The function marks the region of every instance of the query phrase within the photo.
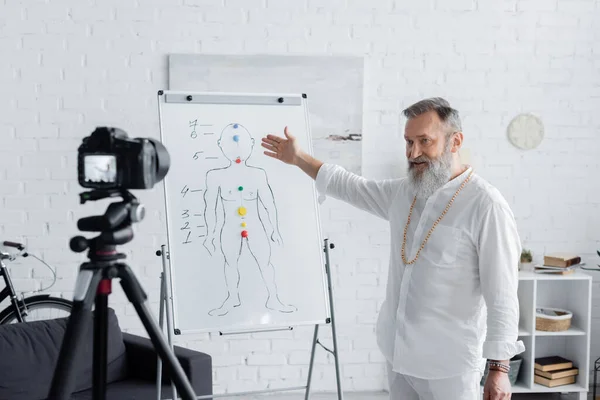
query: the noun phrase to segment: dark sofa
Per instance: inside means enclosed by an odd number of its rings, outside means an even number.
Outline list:
[[[67,323],[67,318],[4,325],[0,325],[0,400],[43,400],[47,399]],[[156,399],[156,387],[157,355],[150,340],[144,337],[121,332],[114,310],[109,308],[109,327],[107,333],[107,399],[122,400]],[[207,354],[176,346],[173,351],[198,397],[212,394],[212,358]],[[92,399],[93,322],[90,318],[89,331],[81,343],[81,349],[74,367],[76,383],[72,399],[77,400]],[[172,399],[171,382],[163,363],[163,373],[161,399]]]

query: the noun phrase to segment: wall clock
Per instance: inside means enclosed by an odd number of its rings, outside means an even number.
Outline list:
[[[544,128],[541,119],[532,114],[519,114],[510,123],[507,129],[507,135],[510,142],[517,147],[525,150],[529,150],[537,147],[542,141],[544,137]]]

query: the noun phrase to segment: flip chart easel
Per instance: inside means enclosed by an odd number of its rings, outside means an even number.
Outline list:
[[[205,399],[298,390],[305,390],[305,399],[309,398],[317,344],[334,356],[338,400],[343,399],[335,317],[329,251],[334,245],[320,238],[318,207],[314,183],[300,171],[262,155],[254,146],[259,136],[288,124],[292,125],[301,146],[312,154],[306,94],[222,93],[158,91],[161,140],[171,155],[172,166],[164,181],[168,240],[156,254],[162,257],[159,321],[162,330],[166,321],[168,343],[173,347],[173,335],[181,335],[187,332],[217,332],[220,336],[290,330],[299,325],[314,325],[314,329],[308,375],[306,385],[249,392],[206,395],[197,399]],[[231,308],[225,306],[232,289],[221,307],[213,309],[208,313],[201,311],[220,294],[213,288],[221,283],[223,271],[215,246],[211,252],[207,240],[214,222],[207,219],[216,212],[221,201],[229,221],[226,236],[221,224],[220,248],[227,261],[225,248],[233,243],[240,249],[246,245],[259,266],[262,273],[275,273],[274,264],[284,264],[276,272],[281,275],[282,290],[263,277],[268,293],[267,303],[260,306],[262,285],[247,291],[248,302]],[[273,209],[267,211],[273,231],[270,235],[262,222],[253,215],[259,204]],[[319,339],[319,326],[332,325],[333,348],[326,347]],[[157,371],[157,398],[161,399],[162,363],[158,358]],[[231,213],[230,207],[238,201],[248,206],[238,214]],[[279,206],[296,211],[276,217],[272,210]],[[269,301],[276,297],[281,309],[270,307]],[[218,171],[218,189],[214,184],[211,171]],[[264,233],[268,235],[267,248],[261,246]],[[203,197],[204,209],[194,209]],[[278,256],[285,256],[285,262],[272,261]],[[258,259],[269,256],[269,262],[261,264]],[[176,388],[172,385],[173,399],[177,398]],[[207,178],[198,184],[198,176]],[[298,306],[285,304],[287,299]],[[284,246],[285,237],[291,245]],[[317,242],[305,241],[316,237]],[[293,192],[286,188],[293,184]],[[212,210],[212,201],[218,202]],[[265,272],[266,265],[273,269]]]
[[[217,394],[202,396],[198,396],[197,399],[210,399],[224,397],[230,397],[302,390],[305,390],[305,400],[309,399],[311,387],[312,376],[316,351],[318,345],[333,356],[336,375],[337,396],[338,400],[343,400],[343,394],[340,363],[339,359],[336,327],[332,284],[331,275],[329,250],[335,248],[334,244],[325,239],[323,249],[326,258],[325,267],[328,285],[328,294],[331,305],[330,309],[331,313],[331,317],[324,323],[331,326],[333,346],[331,349],[325,346],[319,339],[319,324],[315,324],[312,342],[307,382],[304,386],[223,394]],[[159,323],[160,328],[164,331],[166,318],[166,327],[168,342],[173,349],[173,334],[179,335],[181,333],[177,330],[173,330],[173,319],[168,305],[173,297],[169,290],[170,285],[168,281],[169,274],[167,272],[169,255],[166,249],[166,245],[162,245],[160,250],[156,254],[162,257],[163,272],[161,273]],[[157,368],[157,399],[161,400],[162,376],[162,366],[161,359],[158,357]],[[264,332],[276,330],[282,330],[281,329],[265,329],[253,332],[239,332],[246,333]],[[173,400],[178,398],[175,386],[172,383]],[[293,326],[288,329],[292,330]]]

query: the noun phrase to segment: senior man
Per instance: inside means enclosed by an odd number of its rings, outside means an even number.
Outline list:
[[[407,119],[404,132],[408,165],[408,177],[395,179],[370,180],[352,173],[339,166],[317,160],[300,149],[293,135],[285,127],[284,136],[268,135],[261,141],[267,155],[298,167],[315,180],[319,193],[333,197],[389,221],[391,238],[391,251],[385,300],[380,311],[377,323],[377,342],[387,361],[390,400],[479,400],[481,394],[480,381],[487,361],[490,370],[484,386],[484,400],[502,400],[511,398],[511,387],[508,377],[510,358],[524,351],[524,345],[518,338],[519,307],[517,294],[518,282],[518,263],[521,247],[514,216],[507,202],[498,190],[474,172],[472,167],[461,163],[459,155],[463,137],[459,113],[443,98],[430,98],[419,101],[403,111]]]

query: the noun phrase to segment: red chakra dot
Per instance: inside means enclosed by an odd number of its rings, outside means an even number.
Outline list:
[[[245,230],[244,229],[241,233],[241,236],[245,238],[249,237],[248,236],[248,232]]]
[[[240,162],[241,164],[241,160],[239,157],[234,161],[239,164]]]

